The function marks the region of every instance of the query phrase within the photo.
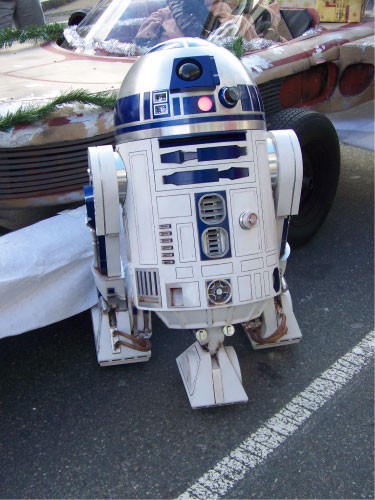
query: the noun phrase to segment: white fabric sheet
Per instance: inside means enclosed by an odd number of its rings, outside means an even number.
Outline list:
[[[85,225],[85,206],[75,210],[67,211],[33,225],[0,237],[0,338],[15,335],[57,322],[90,308],[97,302],[97,294],[90,267],[93,258],[91,233]]]

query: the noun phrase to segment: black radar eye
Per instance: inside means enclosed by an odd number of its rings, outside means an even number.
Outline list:
[[[195,61],[183,61],[178,65],[177,70],[177,75],[183,80],[188,81],[192,81],[196,80],[200,77],[202,73],[202,69],[199,63]]]
[[[222,105],[227,108],[232,108],[236,105],[240,98],[240,92],[238,88],[239,87],[233,86],[231,87],[224,87],[220,89],[219,94],[219,99]]]
[[[224,90],[223,98],[231,105],[235,105],[239,99],[240,97],[240,93],[238,89],[239,88],[232,86],[234,87],[229,87]]]

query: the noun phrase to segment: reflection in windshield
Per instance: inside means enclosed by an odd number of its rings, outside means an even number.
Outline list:
[[[156,44],[174,38],[189,36],[202,38],[221,45],[226,45],[241,37],[246,51],[257,50],[271,45],[289,40],[293,37],[283,17],[283,12],[277,3],[270,0],[101,0],[77,28],[67,28],[64,33],[68,44],[78,51],[90,54],[135,56],[143,54]]]

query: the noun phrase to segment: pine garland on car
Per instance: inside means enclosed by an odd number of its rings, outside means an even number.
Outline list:
[[[4,116],[0,117],[0,132],[6,132],[18,125],[22,125],[31,124],[49,117],[59,106],[75,102],[97,106],[107,110],[113,109],[116,101],[117,92],[113,91],[94,93],[89,93],[83,89],[79,89],[64,93],[57,97],[47,104],[40,107],[29,106],[20,108],[15,112],[9,112]]]
[[[234,55],[240,59],[244,54],[245,51],[245,47],[244,40],[242,36],[238,36],[224,42],[223,45],[226,48],[231,51]]]
[[[8,28],[0,30],[0,48],[9,47],[15,42],[22,43],[31,42],[38,43],[52,41],[62,41],[64,38],[63,31],[66,26],[65,24],[57,23],[49,24],[42,26],[30,26],[23,30]]]

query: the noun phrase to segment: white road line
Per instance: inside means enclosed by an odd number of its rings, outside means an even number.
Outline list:
[[[375,331],[372,331],[352,349],[319,376],[303,391],[296,396],[283,408],[256,431],[247,438],[235,449],[212,469],[207,472],[185,492],[179,496],[177,500],[197,499],[208,500],[221,498],[239,481],[244,478],[248,471],[258,465],[290,436],[317,410],[330,400],[333,395],[344,386],[369,363],[374,355],[374,349]]]

